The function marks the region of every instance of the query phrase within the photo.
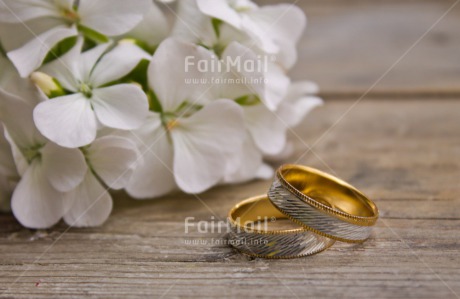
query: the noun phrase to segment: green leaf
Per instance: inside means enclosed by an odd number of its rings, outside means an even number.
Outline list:
[[[142,86],[145,91],[149,89],[148,86],[148,82],[147,73],[150,61],[148,60],[142,59],[138,64],[125,78],[125,80],[130,81],[134,81],[142,85]]]
[[[132,83],[134,82],[140,84],[143,90],[146,92],[149,90],[148,83],[147,72],[150,61],[145,59],[142,59],[134,69],[128,74],[121,78],[111,82],[107,83],[102,86],[103,87],[111,86],[115,84],[128,83]]]
[[[220,25],[223,23],[222,20],[216,18],[212,18],[212,25],[214,30],[217,37],[220,37]]]
[[[157,47],[158,46],[150,46],[147,42],[126,36],[125,38],[119,41],[119,42],[128,41],[133,43],[148,53],[152,55],[153,55]]]
[[[57,79],[53,78],[53,82],[55,83],[57,87],[56,89],[51,91],[51,92],[48,96],[49,100],[50,99],[66,95],[66,93],[64,89],[60,83]]]
[[[163,111],[161,104],[156,95],[154,91],[150,90],[148,93],[149,102],[150,106],[150,110],[158,113],[162,113]]]
[[[260,98],[256,95],[247,95],[236,99],[235,102],[242,106],[254,106],[260,104],[261,102]]]
[[[97,45],[98,47],[98,43],[97,43],[92,40],[85,38],[84,41],[82,49],[82,52],[84,52],[92,49],[96,47]]]
[[[225,46],[218,44],[217,44],[210,50],[214,51],[214,52],[220,59],[222,56],[222,55],[226,48]]]
[[[68,37],[60,42],[51,49],[48,53],[43,62],[43,64],[45,64],[54,60],[60,57],[65,54],[73,47],[74,47],[77,41],[77,37]]]
[[[94,30],[80,24],[78,25],[78,29],[84,36],[84,37],[96,43],[105,43],[109,42],[109,38],[106,36]]]
[[[48,98],[51,99],[59,97],[66,95],[66,93],[61,91],[51,91],[50,95],[48,95]]]

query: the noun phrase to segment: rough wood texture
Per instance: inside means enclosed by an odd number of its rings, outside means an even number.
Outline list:
[[[423,39],[417,42],[443,15],[456,2],[452,0],[429,1],[423,0],[401,0],[379,1],[359,0],[341,1],[327,0],[321,1],[309,0],[291,1],[304,9],[308,17],[309,26],[300,45],[302,50],[299,57],[301,62],[293,71],[294,78],[312,78],[320,84],[323,93],[343,96],[343,94],[361,95],[365,91],[413,45],[417,44],[370,93],[376,95],[391,93],[424,95],[460,94],[460,34],[458,30],[460,17],[460,5],[456,5]]]
[[[212,244],[213,240],[223,241],[222,234],[199,234],[195,229],[186,235],[184,231],[184,217],[192,216],[199,220],[211,221],[211,217],[224,218],[231,207],[243,198],[265,192],[270,184],[266,181],[254,182],[240,186],[218,187],[198,197],[179,194],[148,202],[128,200],[122,193],[118,196],[114,213],[105,226],[95,229],[66,229],[64,224],[47,232],[34,232],[22,228],[8,215],[1,215],[0,252],[0,289],[6,297],[56,297],[63,298],[81,295],[108,297],[142,297],[147,295],[157,297],[233,297],[237,296],[355,298],[456,298],[460,291],[460,230],[460,184],[460,138],[460,103],[459,99],[421,102],[399,99],[395,101],[378,100],[362,102],[312,150],[319,156],[307,154],[300,162],[332,172],[350,181],[374,198],[381,211],[381,219],[377,224],[372,239],[361,245],[350,246],[339,243],[324,253],[303,259],[271,261],[247,258],[224,245]],[[310,146],[352,105],[352,101],[330,102],[311,116],[296,132]],[[305,145],[297,141],[297,158],[305,152]],[[196,240],[197,245],[185,244],[186,240]]]
[[[294,157],[286,161],[304,163],[335,174],[351,182],[375,200],[381,211],[381,217],[370,240],[361,245],[349,245],[338,243],[326,252],[311,257],[294,260],[267,260],[247,258],[222,243],[223,234],[201,234],[194,230],[186,235],[184,231],[184,218],[191,216],[198,220],[223,219],[234,204],[247,197],[266,192],[270,182],[261,181],[235,186],[219,187],[197,197],[178,194],[151,201],[132,201],[121,193],[116,196],[115,209],[109,221],[102,228],[69,230],[62,224],[50,230],[37,232],[22,228],[11,215],[0,215],[0,297],[67,298],[86,296],[96,298],[195,297],[355,298],[460,298],[460,74],[459,45],[460,7],[455,8],[376,88],[370,95],[381,94],[379,99],[363,99],[357,106],[354,98],[338,101],[334,99],[362,93],[374,83],[453,2],[449,1],[302,1],[297,4],[304,6],[310,17],[310,29],[302,43],[301,64],[293,71],[294,77],[314,79],[319,82],[330,101],[313,113],[291,136],[296,148]],[[306,152],[308,146],[313,146],[313,152]],[[195,244],[186,244],[186,240],[194,240]]]

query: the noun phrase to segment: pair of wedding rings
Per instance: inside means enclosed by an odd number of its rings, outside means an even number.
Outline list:
[[[232,231],[229,235],[229,243],[241,252],[251,256],[266,258],[293,258],[311,255],[322,251],[333,245],[336,240],[351,243],[360,243],[368,239],[371,233],[371,229],[378,219],[378,210],[375,204],[362,193],[352,186],[342,180],[320,171],[309,167],[297,165],[283,165],[277,170],[275,178],[267,195],[256,196],[243,201],[231,209],[228,216]],[[278,228],[272,230],[273,225]]]

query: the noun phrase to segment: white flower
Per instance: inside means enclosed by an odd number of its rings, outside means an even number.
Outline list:
[[[86,159],[91,167],[87,171],[83,181],[72,193],[73,202],[69,209],[63,216],[65,221],[70,225],[78,227],[98,226],[104,223],[109,216],[112,209],[112,198],[106,187],[101,184],[100,180],[111,189],[121,189],[125,187],[130,180],[139,157],[139,153],[135,144],[129,140],[125,138],[113,136],[105,136],[97,139],[89,146],[84,149]]]
[[[12,60],[22,77],[26,77],[40,66],[51,49],[60,42],[67,38],[76,36],[81,32],[87,36],[103,39],[107,36],[116,36],[126,33],[137,25],[142,19],[145,12],[149,10],[150,0],[132,0],[128,1],[122,0],[81,0],[77,1],[71,0],[1,0],[0,5],[0,22],[9,24],[1,34],[2,42],[8,51],[8,57]]]
[[[197,67],[190,67],[187,73],[185,69],[186,56],[192,56],[202,61],[211,61],[215,60],[211,53],[203,48],[177,41],[173,39],[168,39],[161,44],[153,57],[148,71],[150,87],[154,90],[161,108],[159,113],[151,113],[148,123],[141,129],[133,133],[138,140],[141,152],[145,154],[143,164],[138,166],[127,189],[132,196],[142,198],[155,197],[168,193],[178,187],[182,190],[189,193],[199,193],[220,182],[228,172],[233,155],[238,154],[245,137],[244,121],[241,108],[233,101],[222,99],[211,101],[205,97],[207,84],[186,84],[188,78],[204,78],[206,74],[198,71]]]
[[[16,167],[11,146],[6,137],[6,130],[1,122],[2,120],[0,117],[0,211],[11,211],[11,197],[20,179],[18,171]],[[0,90],[9,94],[14,95],[23,99],[33,99],[37,92],[37,89],[30,80],[21,78],[12,64],[8,59],[0,54]],[[4,98],[0,96],[0,102]]]
[[[238,161],[233,161],[233,163],[240,166],[235,171],[228,174],[225,178],[224,183],[238,183],[257,178],[264,179],[270,179],[273,175],[273,169],[264,163],[264,160],[276,161],[280,161],[280,157],[287,159],[293,151],[293,144],[287,140],[287,131],[291,128],[298,126],[300,123],[311,110],[322,104],[322,100],[315,95],[319,89],[314,83],[306,81],[292,83],[289,87],[288,92],[285,98],[276,111],[271,111],[262,104],[256,102],[251,102],[251,98],[246,99],[248,103],[242,103],[246,125],[248,132],[247,137],[241,151]]]
[[[300,8],[287,4],[259,6],[251,0],[180,0],[174,26],[153,0],[0,0],[0,211],[10,208],[20,223],[29,228],[47,228],[62,220],[75,227],[99,226],[109,218],[113,204],[109,189],[124,189],[135,198],[153,198],[178,190],[188,193],[200,193],[218,184],[272,178],[274,170],[266,162],[292,153],[295,149],[287,134],[289,129],[299,125],[309,111],[323,102],[315,96],[318,87],[310,82],[292,82],[286,73],[297,60],[296,46],[306,25],[306,19]],[[157,0],[170,3],[175,0]]]
[[[185,41],[202,45],[214,51],[219,58],[224,64],[238,60],[242,62],[235,65],[229,64],[230,68],[230,72],[222,72],[223,82],[229,82],[229,79],[235,82],[239,80],[241,84],[230,83],[219,84],[219,88],[223,90],[224,95],[233,98],[250,94],[256,94],[270,110],[275,110],[283,99],[285,97],[290,81],[282,68],[276,64],[272,56],[262,53],[257,49],[244,32],[231,27],[226,24],[218,24],[219,28],[218,35],[210,17],[202,14],[197,6],[196,0],[191,1],[181,1],[179,7],[179,20],[177,21],[173,31],[173,36]],[[261,66],[261,69],[251,70],[247,70],[242,66],[251,64]]]
[[[68,210],[71,202],[71,198],[68,193],[82,182],[87,168],[83,154],[77,149],[65,149],[48,142],[35,128],[32,117],[33,105],[31,100],[27,101],[0,90],[0,117],[6,128],[11,144],[18,169],[21,178],[12,196],[11,204],[14,215],[24,226],[32,228],[47,228],[57,223]]]
[[[149,55],[133,44],[125,43],[119,45],[100,58],[104,51],[108,48],[108,44],[104,44],[86,52],[80,53],[81,42],[62,58],[51,63],[42,70],[57,79],[62,86],[73,94],[51,99],[41,103],[34,109],[34,120],[41,133],[52,141],[64,147],[79,147],[91,143],[96,137],[98,121],[104,126],[118,129],[127,130],[138,128],[144,121],[148,112],[148,100],[141,88],[133,84],[119,84],[105,87],[105,85],[127,75],[138,64],[141,59],[150,59]]]
[[[306,26],[306,18],[301,9],[294,5],[286,4],[269,5],[260,7],[248,0],[182,0],[179,4],[179,18],[174,29],[174,34],[186,40],[202,44],[214,49],[225,48],[230,42],[237,41],[258,53],[275,54],[277,63],[285,69],[291,69],[297,60],[297,53],[296,46]],[[220,20],[224,24],[212,23],[211,17]]]
[[[298,54],[297,51],[297,45],[307,25],[307,20],[303,11],[298,7],[292,4],[279,4],[263,6],[257,10],[246,12],[251,23],[249,26],[256,28],[256,32],[260,32],[260,38],[263,40],[270,40],[278,49],[275,54],[277,63],[281,65],[286,70],[291,69],[297,61]],[[258,48],[264,50],[263,46]]]
[[[13,193],[11,203],[13,212],[18,220],[26,227],[35,228],[46,228],[52,226],[62,218],[70,225],[77,226],[96,226],[102,224],[108,217],[112,208],[112,200],[107,188],[102,185],[100,181],[112,189],[121,189],[125,187],[130,179],[139,156],[136,146],[129,139],[113,136],[107,136],[96,139],[91,145],[82,149],[70,149],[61,147],[45,139],[36,129],[32,120],[33,100],[27,101],[0,90],[0,119],[4,122],[18,170],[22,177]]]
[[[316,83],[309,81],[298,81],[293,83],[289,86],[287,94],[283,102],[279,107],[277,113],[280,118],[289,128],[293,128],[299,125],[309,112],[310,113],[314,108],[323,105],[323,100],[316,95],[318,93],[319,89]]]
[[[211,64],[215,65],[220,64],[220,71],[208,70],[208,76],[214,85],[213,90],[214,96],[222,95],[226,98],[236,99],[236,98],[250,94],[255,94],[271,110],[275,110],[286,95],[290,80],[279,66],[270,61],[269,57],[257,54],[251,49],[237,42],[234,41],[227,44],[220,54],[219,61],[217,61],[217,56],[213,56],[214,60]],[[252,65],[256,68],[248,68],[247,65]],[[219,67],[214,68],[219,70]]]
[[[288,93],[285,98],[276,111],[270,111],[263,105],[249,105],[243,106],[245,115],[246,125],[256,145],[264,155],[276,155],[281,153],[286,146],[288,129],[297,126],[304,117],[314,108],[322,104],[322,100],[312,94],[316,93],[315,86],[310,82],[296,82],[289,85]]]
[[[220,74],[223,80],[221,84],[217,84],[217,94],[232,99],[251,94],[256,94],[266,107],[270,110],[276,110],[286,95],[290,80],[280,67],[261,56],[256,54],[250,49],[236,42],[233,42],[226,47],[221,56],[224,66],[228,63],[229,68],[228,70],[224,67]],[[252,64],[258,66],[254,69],[246,67]],[[233,61],[240,61],[236,64],[229,63]],[[212,75],[217,76],[214,72]]]

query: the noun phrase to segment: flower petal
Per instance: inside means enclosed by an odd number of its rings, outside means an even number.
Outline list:
[[[286,136],[287,126],[280,119],[276,112],[269,111],[267,108],[262,105],[257,105],[255,106],[248,106],[244,107],[244,113],[247,126],[258,148],[265,154],[270,154],[272,155],[277,154],[282,151],[286,143]]]
[[[323,103],[322,99],[318,97],[312,96],[307,96],[299,98],[294,102],[288,103],[288,102],[280,107],[279,115],[285,122],[290,128],[295,127],[300,124],[307,114],[315,108],[322,105]]]
[[[319,91],[319,87],[315,82],[309,81],[298,81],[296,82],[292,82],[290,86],[288,91],[287,98],[294,99],[301,95],[314,95],[318,93]]]
[[[49,30],[41,34],[27,43],[22,47],[12,51],[7,54],[19,72],[22,77],[27,77],[32,72],[41,66],[42,63],[46,56],[56,44],[66,38],[77,35],[77,30],[73,27],[60,26]]]
[[[38,160],[34,160],[29,167],[14,191],[12,198],[12,209],[15,216],[22,225],[29,228],[42,229],[50,227],[57,223],[69,208],[72,199],[65,194],[54,189],[48,181]]]
[[[61,192],[67,192],[77,187],[83,180],[88,168],[83,153],[78,149],[72,149],[62,148],[50,142],[49,141],[41,151],[42,165],[43,173],[53,187],[55,189]]]
[[[231,42],[222,54],[222,61],[226,62],[229,65],[223,70],[227,71],[223,74],[228,78],[231,78],[243,83],[239,84],[225,84],[220,87],[224,90],[223,94],[227,97],[234,99],[245,95],[254,94],[258,95],[262,101],[265,101],[265,94],[264,73],[265,65],[260,65],[252,70],[244,65],[253,65],[255,66],[262,62],[258,57],[256,53],[250,49],[236,42]],[[267,106],[273,107],[274,110],[276,107],[275,103],[267,103]],[[240,63],[232,64],[233,60]]]
[[[204,45],[208,47],[212,47],[217,43],[218,39],[217,35],[213,27],[212,22],[210,17],[201,13],[197,5],[196,1],[179,1],[177,11],[177,21],[174,25],[172,32],[173,37],[183,41]]]
[[[144,13],[149,10],[150,4],[150,0],[132,0],[128,1],[124,0],[100,0],[96,1],[92,0],[80,0],[78,10],[81,20],[81,24],[105,35],[111,36],[115,36],[123,34],[134,28],[138,24],[142,21]]]
[[[110,42],[102,44],[82,53],[82,49],[84,42],[83,38],[79,37],[75,46],[65,54],[59,58],[45,65],[41,69],[41,71],[57,79],[64,88],[75,93],[79,90],[81,82],[88,83],[91,72],[99,59],[111,44]]]
[[[207,105],[189,118],[177,120],[177,127],[172,129],[171,134],[174,146],[174,172],[177,184],[184,191],[190,193],[200,193],[211,187],[223,179],[226,174],[228,158],[239,152],[245,137],[244,121],[241,107],[229,100],[218,100]]]
[[[51,2],[52,1],[42,0],[31,1],[25,0],[2,0],[0,3],[0,21],[8,23],[19,23],[42,17],[60,17],[58,7]]]
[[[66,96],[60,97],[40,103],[34,110],[34,117],[35,123],[38,129],[44,136],[61,146],[65,147],[74,148],[84,146],[94,141],[96,135],[97,125],[95,115],[91,108],[90,101],[81,94],[73,94]]]
[[[317,107],[322,105],[323,101],[318,97],[309,95],[317,92],[317,86],[313,83],[308,81],[294,82],[290,87],[287,95],[285,101],[281,104],[277,113],[286,125],[292,128],[300,124],[300,123],[311,110]]]
[[[264,155],[264,160],[273,164],[278,164],[288,160],[292,157],[296,149],[295,150],[295,145],[293,141],[288,139],[286,145],[283,150],[279,153],[275,155]]]
[[[13,140],[12,139],[7,130],[5,130],[5,136],[11,147],[11,149],[15,165],[18,173],[21,178],[27,170],[29,166],[29,163]]]
[[[104,88],[94,89],[91,101],[98,119],[104,126],[125,130],[130,130],[139,128],[144,123],[148,113],[148,100],[146,94],[138,86],[131,84],[120,84]]]
[[[276,62],[280,65],[286,70],[290,70],[296,63],[298,59],[297,47],[295,44],[285,43],[280,49],[280,50],[276,55]]]
[[[151,113],[146,124],[132,133],[134,138],[143,157],[143,162],[136,167],[129,184],[126,189],[131,196],[137,198],[152,198],[161,196],[171,192],[177,188],[172,171],[173,165],[173,148],[168,138],[167,132],[163,128],[158,114]]]
[[[268,31],[270,27],[262,27],[247,15],[244,15],[242,19],[242,31],[246,32],[251,38],[256,45],[266,53],[274,54],[279,52],[280,48],[274,41],[269,34]]]
[[[289,87],[290,83],[290,79],[281,68],[279,65],[272,63],[268,63],[267,71],[265,74],[265,78],[266,82],[265,87],[265,96],[264,94],[265,103],[269,103],[274,104],[277,108],[285,97]],[[266,106],[270,109],[271,106]]]
[[[256,94],[267,107],[274,112],[283,99],[287,91],[290,81],[280,68],[263,57],[257,54],[252,50],[243,45],[233,41],[226,49],[222,55],[222,59],[229,62],[234,61],[241,61],[236,64],[229,64],[230,71],[228,75],[234,78],[238,78],[243,83],[238,86],[233,85],[223,86],[230,93],[234,96],[236,92],[241,96],[251,94]],[[237,88],[234,91],[228,90]],[[249,67],[250,64],[255,67]]]
[[[63,20],[54,18],[40,18],[22,23],[2,23],[2,26],[0,26],[0,40],[2,44],[3,49],[7,52],[20,48],[28,42],[45,32],[49,31],[53,28],[60,26],[65,25]]]
[[[230,173],[227,173],[224,179],[224,183],[240,183],[248,181],[256,178],[259,171],[263,164],[263,158],[262,154],[255,144],[251,136],[247,132],[247,135],[238,155],[237,156],[240,161],[238,162],[239,166],[236,170]]]
[[[122,189],[127,185],[137,164],[136,164],[139,154],[135,144],[128,139],[116,136],[105,136],[95,140],[88,149],[87,157],[93,169],[109,188],[114,189]]]
[[[15,167],[14,159],[11,147],[8,141],[5,136],[4,126],[0,123],[0,176],[12,177],[17,176],[16,165]]]
[[[55,5],[58,6],[61,11],[64,10],[70,11],[74,9],[75,0],[54,0]]]
[[[265,164],[262,164],[257,173],[256,176],[257,179],[266,180],[273,178],[275,172],[274,171],[272,167],[264,163]]]
[[[79,58],[75,60],[79,62],[79,77],[82,82],[90,83],[91,73],[95,67],[98,61],[111,45],[111,42],[107,42],[99,45],[85,52],[81,52],[81,48],[80,47]]]
[[[230,6],[228,0],[196,0],[199,9],[203,13],[209,16],[223,21],[231,25],[236,28],[241,29],[241,18],[239,14]]]
[[[83,38],[78,38],[77,42],[74,47],[58,59],[56,59],[42,66],[40,69],[41,72],[45,73],[54,78],[68,91],[77,92],[79,88],[79,81],[83,81],[83,77],[81,75],[79,70],[81,63],[80,59],[80,55],[84,41]]]
[[[142,21],[132,30],[126,34],[126,36],[139,40],[146,42],[150,47],[154,47],[158,45],[163,40],[167,37],[171,30],[170,25],[166,16],[162,11],[153,0],[149,10]]]
[[[34,106],[33,100],[25,100],[4,91],[0,88],[0,119],[14,142],[20,149],[24,149],[44,143],[45,139],[36,128],[32,117]]]
[[[263,6],[259,9],[248,12],[250,19],[255,23],[258,28],[264,28],[266,37],[274,42],[279,48],[278,58],[280,63],[287,69],[289,69],[295,64],[297,56],[296,46],[306,26],[306,18],[304,13],[301,9],[294,5],[288,4],[278,4],[276,5],[271,5]]]
[[[134,44],[128,43],[122,43],[106,54],[102,58],[96,65],[90,76],[90,81],[94,87],[101,86],[121,78],[130,73],[138,64],[143,59],[150,60],[151,56],[146,52]]]
[[[210,51],[198,46],[170,38],[161,43],[151,61],[148,72],[150,86],[155,92],[162,106],[164,112],[174,112],[184,101],[188,101],[192,103],[202,103],[208,100],[208,94],[212,85],[208,77],[210,74],[210,68],[212,65],[216,66],[220,63],[215,56]],[[207,65],[209,68],[200,70],[199,64]]]
[[[0,55],[0,70],[1,68],[0,77],[0,89],[6,92],[28,101],[34,102],[38,101],[37,96],[37,89],[35,85],[28,79],[30,78],[25,79],[20,77],[16,70],[14,66],[7,58]]]
[[[110,195],[93,174],[89,171],[88,171],[83,182],[81,184],[73,193],[73,204],[64,216],[64,219],[67,224],[73,227],[85,227],[100,226],[107,220],[111,212],[113,203]]]

